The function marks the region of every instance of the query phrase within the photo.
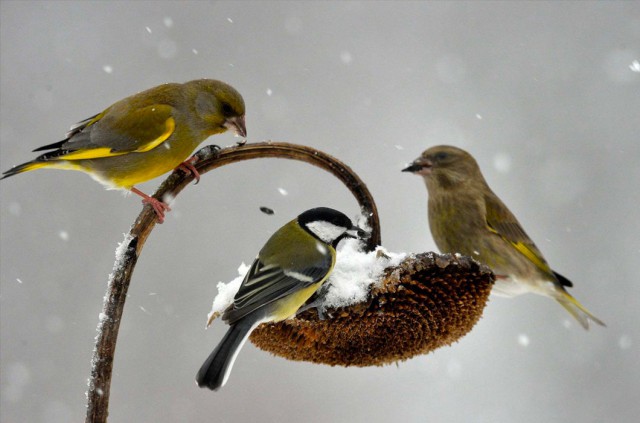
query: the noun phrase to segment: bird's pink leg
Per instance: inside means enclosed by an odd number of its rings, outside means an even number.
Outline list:
[[[196,181],[195,184],[198,184],[200,180],[200,175],[198,171],[196,169],[194,165],[198,160],[198,157],[194,155],[190,158],[179,165],[178,167],[182,170],[187,174],[192,173]]]
[[[143,198],[142,203],[151,205],[158,217],[158,222],[163,224],[165,212],[171,211],[169,205],[146,194],[134,187],[132,187],[131,192],[135,193]]]

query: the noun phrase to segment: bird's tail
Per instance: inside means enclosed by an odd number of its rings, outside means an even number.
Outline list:
[[[555,298],[584,328],[588,330],[589,326],[589,320],[590,320],[602,326],[606,326],[604,322],[599,319],[589,311],[576,299],[563,289],[560,293],[560,295]]]
[[[206,387],[212,390],[217,390],[225,384],[228,378],[238,353],[251,332],[260,322],[247,317],[232,325],[218,345],[205,361],[198,372],[196,377],[196,381],[199,387]]]
[[[3,172],[2,176],[0,179],[4,179],[14,175],[41,168],[46,167],[51,165],[50,163],[46,162],[31,161],[15,166],[7,171]]]

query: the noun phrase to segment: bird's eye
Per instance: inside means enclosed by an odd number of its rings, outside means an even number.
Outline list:
[[[233,113],[233,108],[227,103],[223,103],[222,106],[222,113],[226,116],[232,115]]]
[[[434,158],[439,161],[446,160],[449,156],[449,154],[445,152],[439,152],[435,154]]]

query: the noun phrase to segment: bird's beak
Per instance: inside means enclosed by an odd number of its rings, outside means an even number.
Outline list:
[[[247,133],[245,123],[245,118],[243,114],[242,116],[238,116],[226,119],[224,123],[224,127],[235,132],[237,136],[245,138]]]
[[[433,165],[431,161],[423,158],[419,158],[413,162],[407,167],[402,170],[402,172],[408,172],[422,175],[426,175],[430,173]]]
[[[356,239],[367,239],[370,235],[369,233],[360,228],[356,226],[353,226],[353,227],[346,231],[346,232],[345,236]]]

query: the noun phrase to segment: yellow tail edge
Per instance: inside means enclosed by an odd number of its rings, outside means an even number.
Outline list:
[[[563,290],[562,296],[556,299],[581,325],[584,329],[589,330],[589,320],[590,320],[606,328],[606,324],[588,310],[576,299],[567,292]]]
[[[22,173],[42,168],[46,168],[66,170],[77,170],[84,171],[84,169],[75,163],[64,160],[53,160],[49,161],[33,161],[25,163],[15,166],[7,171],[4,172],[0,180]]]
[[[23,164],[15,166],[7,171],[5,171],[0,179],[4,179],[18,174],[46,167],[50,167],[52,163],[46,162],[28,162]]]

